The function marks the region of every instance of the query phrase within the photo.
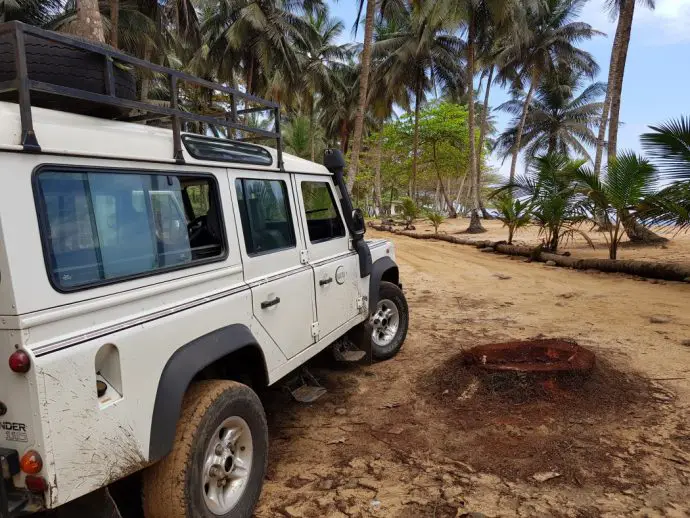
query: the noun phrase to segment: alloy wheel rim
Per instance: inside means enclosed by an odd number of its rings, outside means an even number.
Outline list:
[[[251,472],[253,453],[253,442],[249,426],[245,420],[237,416],[233,416],[224,420],[214,433],[207,447],[204,459],[202,482],[202,491],[207,508],[215,515],[224,515],[229,513],[238,502],[248,484],[248,480]]]
[[[400,322],[400,316],[397,306],[391,300],[383,299],[378,302],[376,310],[369,320],[372,326],[372,340],[376,346],[385,347],[391,344],[397,333]]]

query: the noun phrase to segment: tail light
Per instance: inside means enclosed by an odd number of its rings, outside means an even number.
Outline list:
[[[31,474],[36,474],[41,471],[43,466],[43,462],[41,457],[39,453],[33,450],[28,450],[22,457],[20,461],[20,465],[21,469],[24,473]]]
[[[49,486],[45,478],[40,476],[28,475],[25,478],[25,484],[27,488],[30,491],[34,493],[43,493],[47,491]]]
[[[25,373],[29,371],[31,366],[31,360],[29,356],[25,351],[21,350],[16,350],[9,358],[9,364],[10,368],[13,372],[20,373]]]

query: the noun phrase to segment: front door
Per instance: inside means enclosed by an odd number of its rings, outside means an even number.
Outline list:
[[[289,176],[284,173],[252,172],[247,171],[239,173],[232,172],[231,177],[235,190],[237,218],[242,224],[240,235],[245,279],[252,289],[253,311],[255,317],[287,358],[291,358],[315,342],[312,328],[315,318],[315,305],[313,289],[313,272],[310,266],[302,263],[300,250],[304,249],[303,239],[298,229],[294,200]]]
[[[359,264],[356,252],[350,249],[350,240],[343,220],[341,208],[337,202],[331,178],[316,177],[308,175],[296,175],[296,188],[300,203],[300,214],[304,231],[309,262],[315,271],[314,287],[320,338],[324,337],[359,314],[358,301],[360,294]]]

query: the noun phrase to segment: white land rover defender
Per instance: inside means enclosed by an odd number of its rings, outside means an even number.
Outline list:
[[[139,470],[145,518],[249,518],[260,494],[267,461],[268,437],[264,409],[253,389],[281,381],[329,345],[342,360],[358,360],[367,348],[374,360],[395,356],[405,338],[409,319],[391,242],[365,240],[362,213],[353,209],[343,182],[344,163],[339,151],[326,152],[324,166],[281,153],[279,106],[233,89],[118,53],[112,49],[16,23],[0,24],[0,215],[0,431],[0,518],[9,518],[49,509],[92,508],[80,514],[72,509],[61,516],[94,516],[114,503],[106,487]],[[181,84],[209,91],[220,101],[200,114],[180,109]],[[137,100],[137,69],[168,89],[157,103]],[[275,122],[272,131],[244,125],[246,115],[260,112]],[[322,390],[309,383],[292,387],[296,398],[310,401]],[[231,138],[241,134],[276,140],[275,150]]]

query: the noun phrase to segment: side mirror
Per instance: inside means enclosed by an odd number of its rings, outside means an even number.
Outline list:
[[[364,215],[361,209],[357,208],[352,211],[352,229],[355,236],[364,236],[366,229]]]

